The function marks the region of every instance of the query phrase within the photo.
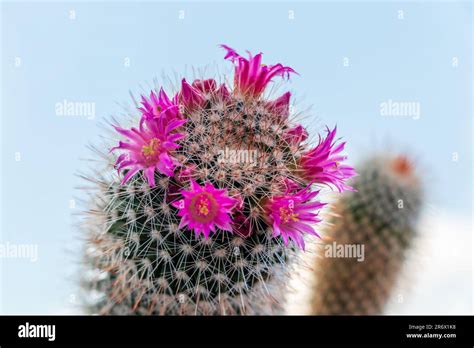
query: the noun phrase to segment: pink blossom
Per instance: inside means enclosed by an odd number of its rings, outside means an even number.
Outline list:
[[[272,65],[265,65],[261,63],[262,58],[262,54],[260,53],[254,56],[249,53],[249,58],[247,59],[241,56],[233,49],[225,45],[220,45],[228,52],[224,58],[232,61],[235,65],[234,80],[234,91],[246,97],[257,97],[262,94],[269,82],[276,76],[289,77],[289,73],[296,73],[292,68],[284,66],[280,64]]]
[[[266,106],[273,114],[277,115],[280,119],[281,120],[285,120],[288,118],[289,114],[289,106],[291,94],[290,92],[287,92],[283,94],[283,95],[276,99],[272,101],[266,102]]]
[[[192,110],[203,106],[205,102],[205,98],[203,92],[199,89],[191,85],[183,78],[182,81],[181,91],[178,94],[176,98],[181,104],[185,106],[187,110]],[[201,85],[200,88],[209,87],[209,86]]]
[[[309,191],[309,186],[292,194],[288,193],[284,195],[271,197],[265,205],[265,209],[268,218],[273,228],[273,237],[281,236],[285,244],[288,245],[290,239],[294,241],[298,247],[305,250],[304,235],[309,234],[319,237],[312,225],[320,222],[321,220],[318,215],[319,211],[325,204],[320,202],[311,200],[318,195],[319,191]]]
[[[344,149],[345,142],[338,143],[335,139],[336,131],[336,127],[331,131],[327,129],[328,134],[325,139],[321,139],[316,147],[310,150],[301,157],[300,164],[303,177],[312,182],[325,184],[336,187],[339,192],[346,190],[353,191],[353,188],[345,184],[346,180],[356,175],[355,169],[347,165],[341,164],[347,157],[340,154]]]
[[[250,217],[247,216],[241,212],[237,212],[233,217],[233,223],[232,221],[233,230],[235,233],[244,238],[248,237],[253,233],[253,229],[251,224]]]
[[[306,140],[308,138],[308,134],[306,130],[302,125],[299,124],[295,126],[286,130],[283,134],[283,138],[288,144],[293,145],[298,145],[302,142]]]
[[[206,94],[211,94],[215,92],[217,88],[217,84],[215,80],[211,79],[201,80],[198,79],[193,81],[192,86],[193,87],[201,92],[201,93]]]
[[[176,118],[183,118],[179,111],[178,104],[169,99],[169,98],[166,94],[162,88],[161,88],[157,96],[153,90],[150,94],[149,98],[142,96],[141,100],[142,107],[138,108],[142,113],[142,122],[146,120],[150,120],[154,118],[160,117],[164,117],[170,120]]]
[[[179,228],[187,227],[195,232],[196,236],[203,234],[205,238],[208,238],[211,232],[215,232],[217,227],[222,230],[232,232],[230,213],[237,202],[234,198],[229,197],[226,190],[220,190],[215,188],[211,183],[207,183],[203,186],[201,186],[193,180],[189,180],[191,185],[190,190],[181,190],[180,193],[184,198],[171,204],[179,210],[178,216],[182,217]]]
[[[193,176],[195,172],[197,166],[193,164],[189,164],[189,165],[181,167],[177,172],[175,175],[175,179],[180,183],[183,184],[190,180]]]
[[[139,130],[133,127],[130,129],[124,129],[117,126],[114,127],[116,131],[128,139],[125,141],[120,141],[118,146],[111,149],[111,151],[120,150],[125,151],[117,158],[116,167],[119,172],[125,169],[128,169],[121,183],[124,184],[134,175],[142,169],[150,187],[155,187],[155,170],[167,176],[172,176],[177,160],[172,156],[172,152],[180,146],[175,142],[185,136],[180,133],[172,132],[184,124],[186,120],[170,119],[164,117],[160,117],[153,119],[148,119],[144,117]]]

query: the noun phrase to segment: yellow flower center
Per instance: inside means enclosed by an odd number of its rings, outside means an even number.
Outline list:
[[[148,144],[143,146],[142,149],[142,153],[146,160],[147,161],[149,161],[153,159],[159,152],[160,147],[161,143],[159,139],[155,138],[154,138],[150,140]]]
[[[295,221],[293,222],[299,221],[298,216],[300,214],[295,213],[293,209],[295,206],[293,200],[288,201],[288,207],[281,207],[280,210],[280,218],[285,224],[291,221]]]
[[[200,214],[206,216],[208,215],[210,210],[209,209],[209,204],[210,204],[208,200],[207,199],[203,197],[199,202],[197,206],[198,210]]]
[[[219,210],[219,204],[211,194],[207,192],[202,192],[195,195],[192,199],[190,205],[190,212],[194,220],[205,223],[212,221],[217,215]]]
[[[293,208],[290,206],[286,208],[282,207],[280,209],[280,217],[283,222],[283,223],[287,223],[291,221],[292,221],[296,222],[300,220],[298,218],[299,214],[294,212]]]

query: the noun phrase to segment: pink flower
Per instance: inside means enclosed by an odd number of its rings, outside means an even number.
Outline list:
[[[213,79],[208,79],[204,80],[194,80],[192,84],[192,86],[204,94],[209,94],[214,93],[217,87],[216,81]]]
[[[216,94],[218,97],[224,101],[229,101],[230,99],[230,94],[225,84],[221,84],[221,85],[217,91]]]
[[[229,59],[235,64],[234,81],[234,90],[244,96],[253,97],[258,97],[264,90],[273,77],[277,76],[288,77],[290,73],[296,73],[293,69],[279,64],[268,66],[261,63],[262,54],[260,53],[253,57],[249,52],[249,60],[241,56],[233,49],[225,45],[221,45],[227,52],[227,53],[224,59]]]
[[[189,164],[191,165],[184,166],[179,169],[175,175],[175,179],[176,179],[178,183],[183,184],[190,180],[193,176],[195,172],[197,166],[193,164]]]
[[[232,230],[230,214],[237,201],[235,199],[228,196],[226,190],[215,189],[211,183],[207,183],[202,187],[193,180],[190,180],[191,186],[189,191],[181,190],[180,193],[184,198],[171,204],[179,210],[178,216],[182,217],[179,228],[186,226],[191,230],[194,230],[197,237],[202,233],[207,239],[211,231],[215,232],[217,227],[222,230],[231,232]]]
[[[244,214],[240,212],[239,212],[234,215],[232,224],[233,226],[233,232],[244,238],[248,237],[253,233],[253,229],[251,224],[250,217],[249,217]]]
[[[283,134],[283,139],[290,145],[298,145],[303,141],[304,141],[308,138],[308,134],[306,130],[302,125],[299,124],[294,127],[287,129]]]
[[[288,178],[284,178],[283,183],[283,184],[286,189],[286,194],[290,193],[294,193],[299,190],[301,190],[301,186],[293,180]]]
[[[191,85],[183,78],[182,81],[182,85],[181,90],[178,94],[176,98],[181,104],[185,106],[187,110],[192,110],[198,107],[202,107],[206,101],[203,92],[199,89]],[[209,85],[203,85],[198,87],[209,87]]]
[[[208,97],[212,97],[213,96],[225,101],[229,99],[230,95],[225,85],[226,84],[221,84],[218,89],[217,84],[214,79],[207,79],[205,80],[194,80],[191,87],[193,87],[204,95]]]
[[[120,141],[118,146],[111,149],[111,151],[120,150],[126,151],[117,158],[116,167],[119,172],[126,168],[128,169],[121,183],[124,184],[134,175],[139,171],[143,170],[150,187],[155,187],[155,180],[154,176],[155,170],[167,176],[172,176],[177,161],[170,153],[180,147],[175,142],[185,135],[172,131],[183,125],[187,121],[175,119],[170,120],[164,117],[159,117],[154,119],[148,119],[144,118],[139,130],[133,127],[129,130],[115,126],[116,131],[127,138],[127,142]]]
[[[280,117],[281,120],[285,120],[288,118],[289,114],[289,106],[291,94],[290,92],[287,92],[283,94],[283,95],[276,99],[272,101],[266,102],[266,106],[271,112]]]
[[[150,120],[154,118],[163,117],[168,119],[179,118],[179,119],[183,118],[179,111],[179,108],[177,104],[170,100],[162,88],[161,88],[157,96],[153,90],[150,94],[149,99],[142,95],[142,102],[141,100],[142,107],[138,109],[141,111],[143,116],[141,123],[145,120]]]
[[[273,236],[281,236],[286,246],[291,238],[299,248],[305,250],[304,235],[306,233],[319,237],[311,225],[322,221],[318,216],[319,211],[325,204],[317,201],[311,202],[312,199],[318,195],[319,191],[310,192],[308,187],[292,194],[288,193],[282,196],[273,196],[265,205],[265,210],[273,228]]]
[[[314,183],[321,183],[336,187],[339,192],[346,190],[355,191],[352,187],[346,185],[344,181],[356,175],[354,168],[340,163],[348,158],[339,154],[344,150],[345,142],[337,144],[337,140],[334,140],[336,133],[336,127],[331,131],[327,128],[328,133],[326,138],[322,140],[320,139],[318,145],[303,155],[300,161],[300,165],[303,172],[303,177]]]

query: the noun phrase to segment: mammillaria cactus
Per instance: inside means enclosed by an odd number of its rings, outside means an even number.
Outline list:
[[[137,126],[127,129],[114,123],[115,132],[123,138],[110,152],[98,151],[105,160],[106,169],[85,177],[95,189],[84,223],[87,236],[86,262],[92,271],[83,281],[87,288],[101,295],[87,307],[90,312],[102,314],[174,315],[215,314],[263,314],[278,310],[282,302],[290,265],[297,256],[299,248],[305,249],[305,234],[318,236],[313,226],[320,221],[319,211],[325,204],[316,199],[321,188],[330,186],[341,191],[349,188],[343,182],[355,174],[352,168],[341,163],[345,158],[341,154],[345,143],[336,141],[334,128],[312,149],[306,142],[308,135],[304,127],[291,119],[289,110],[290,92],[272,100],[263,95],[267,86],[275,76],[287,77],[294,70],[281,64],[262,65],[262,53],[245,58],[223,44],[227,58],[235,65],[233,88],[212,79],[196,80],[190,84],[183,78],[179,91],[170,99],[162,88],[142,98],[135,121]]]
[[[322,248],[314,266],[315,283],[311,297],[311,313],[327,315],[350,314],[381,314],[395,284],[406,256],[407,249],[411,246],[416,233],[416,224],[421,209],[422,191],[414,166],[405,156],[378,156],[368,160],[358,168],[359,176],[353,180],[353,187],[358,191],[345,193],[335,205],[333,212],[335,218],[326,231],[327,243]],[[352,250],[363,245],[363,255],[337,255],[338,250]]]

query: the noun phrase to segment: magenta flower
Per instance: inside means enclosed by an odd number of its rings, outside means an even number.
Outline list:
[[[177,160],[172,155],[172,151],[180,147],[175,142],[185,135],[173,131],[183,125],[187,121],[175,119],[170,120],[164,117],[159,117],[151,120],[145,118],[139,129],[133,127],[129,130],[115,126],[116,131],[127,138],[127,142],[120,141],[118,146],[111,149],[111,151],[120,150],[126,150],[117,158],[116,167],[119,172],[126,168],[128,169],[121,183],[124,184],[134,175],[142,169],[150,187],[155,187],[155,180],[154,176],[155,170],[167,176],[172,176]]]
[[[230,95],[224,83],[219,86],[221,87],[217,87],[217,82],[213,79],[208,79],[206,80],[193,80],[192,87],[199,91],[204,95],[209,97],[214,96],[222,100],[226,101],[229,99]]]
[[[293,145],[298,145],[302,142],[306,140],[308,138],[308,134],[306,130],[302,125],[299,124],[287,130],[283,133],[283,138],[288,144]]]
[[[221,85],[217,91],[216,94],[221,100],[226,101],[226,102],[230,100],[230,94],[225,84],[221,84]]]
[[[195,173],[196,167],[196,165],[192,164],[188,165],[180,168],[175,174],[175,178],[180,184],[184,184],[185,183],[191,179]]]
[[[194,80],[191,86],[198,90],[202,93],[205,94],[209,94],[214,93],[217,88],[216,80],[212,79],[208,79],[204,80]]]
[[[336,127],[331,131],[327,128],[328,133],[325,139],[319,141],[318,145],[303,155],[300,161],[300,165],[303,172],[303,177],[313,183],[321,183],[336,187],[339,192],[346,190],[354,191],[353,188],[345,184],[346,180],[356,175],[354,168],[340,163],[348,157],[339,154],[344,150],[345,142],[337,144],[337,140],[335,140],[336,131]]]
[[[179,210],[178,216],[182,217],[179,228],[186,226],[198,236],[202,233],[206,239],[209,237],[211,231],[215,232],[217,227],[222,230],[232,232],[230,213],[237,202],[234,198],[229,197],[226,190],[215,189],[211,183],[207,183],[202,187],[193,180],[190,180],[191,186],[189,191],[181,190],[180,193],[184,198],[171,204]]]
[[[288,118],[289,114],[289,106],[291,94],[290,92],[287,92],[283,94],[283,95],[276,99],[272,101],[270,101],[266,103],[266,107],[274,114],[279,116],[281,120],[285,120]]]
[[[288,178],[284,178],[283,183],[285,190],[286,194],[292,193],[290,194],[292,194],[296,192],[297,191],[301,190],[301,186],[293,180]]]
[[[162,88],[161,88],[157,96],[154,91],[151,92],[149,98],[142,96],[142,107],[138,109],[141,111],[143,116],[142,121],[160,117],[164,117],[168,119],[179,118],[179,119],[183,118],[179,111],[179,107],[176,102],[171,101]]]
[[[182,81],[181,91],[178,94],[176,98],[179,102],[185,106],[187,110],[192,110],[199,107],[203,106],[205,102],[205,99],[202,91],[199,89],[191,85],[183,78]]]
[[[319,210],[326,204],[316,201],[312,202],[311,200],[318,195],[319,191],[310,192],[308,187],[292,194],[287,193],[285,196],[273,196],[265,205],[265,209],[269,220],[273,228],[273,236],[281,236],[286,246],[291,238],[299,248],[305,250],[304,235],[306,233],[319,237],[312,225],[322,221],[318,216]]]
[[[233,224],[233,232],[244,238],[246,238],[253,234],[253,229],[251,224],[250,217],[247,216],[240,212],[237,212],[233,217],[232,226]]]
[[[230,60],[235,64],[234,81],[234,90],[242,95],[248,97],[258,97],[264,90],[273,77],[277,76],[288,77],[290,73],[296,73],[293,69],[279,64],[268,66],[261,63],[262,54],[260,53],[253,57],[249,52],[249,60],[241,56],[233,49],[225,45],[221,45],[227,52],[225,58]]]

